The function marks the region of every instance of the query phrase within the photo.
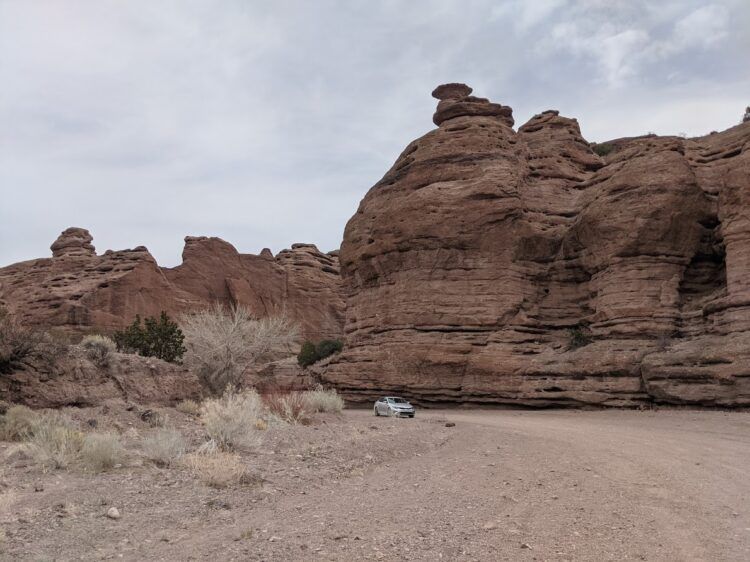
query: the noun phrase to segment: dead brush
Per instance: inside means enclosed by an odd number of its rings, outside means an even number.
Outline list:
[[[253,389],[239,393],[228,391],[220,398],[205,400],[201,408],[201,417],[211,443],[222,450],[231,450],[241,447],[251,447],[259,445],[263,437],[256,425],[257,421],[263,417],[263,404],[258,394]]]
[[[3,439],[22,442],[15,450],[27,454],[42,466],[43,470],[66,468],[77,458],[83,443],[83,433],[78,430],[70,419],[65,414],[54,411],[36,412],[24,406],[17,405],[10,407],[0,423],[0,433]]]
[[[208,485],[215,488],[224,488],[235,485],[249,484],[254,480],[250,474],[247,467],[238,454],[218,450],[207,453],[194,453],[184,457],[185,464],[197,477]]]
[[[84,443],[84,434],[69,426],[57,424],[52,420],[44,420],[36,425],[28,441],[27,450],[36,461],[42,466],[43,470],[67,468],[78,456]]]
[[[316,412],[340,413],[343,409],[345,405],[344,400],[340,397],[335,389],[325,389],[319,385],[314,390],[306,391],[303,394],[310,410]]]
[[[184,414],[199,417],[201,409],[201,405],[197,402],[191,399],[187,399],[178,403],[175,407],[176,410]]]
[[[143,440],[143,450],[146,457],[152,461],[158,466],[163,467],[167,467],[171,465],[178,459],[184,455],[187,446],[186,441],[182,434],[178,430],[164,428],[160,428],[154,433]]]
[[[263,401],[272,419],[289,424],[298,424],[307,425],[310,421],[311,413],[309,404],[302,393],[296,392],[273,391],[263,395]]]
[[[32,433],[34,425],[40,422],[40,414],[23,405],[13,405],[8,408],[4,415],[0,417],[0,440],[5,441],[22,441],[30,437]]]
[[[112,356],[116,351],[116,345],[111,339],[105,336],[97,334],[84,336],[80,344],[81,348],[83,349],[87,358],[98,367],[105,368],[109,366]]]
[[[125,462],[126,453],[117,435],[110,433],[92,433],[85,436],[81,452],[81,459],[85,467],[93,472],[100,472],[105,471]]]

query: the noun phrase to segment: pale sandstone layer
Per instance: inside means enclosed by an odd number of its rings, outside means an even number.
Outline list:
[[[299,326],[301,338],[309,339],[334,338],[340,336],[343,322],[343,301],[336,251],[326,255],[310,244],[296,244],[274,256],[266,249],[259,255],[240,253],[230,244],[218,238],[186,237],[182,264],[174,268],[161,268],[145,247],[96,254],[89,231],[81,228],[68,228],[52,245],[53,257],[27,261],[0,268],[0,303],[24,323],[48,328],[59,327],[71,330],[111,332],[132,322],[136,315],[153,316],[165,311],[173,317],[217,303],[244,306],[255,316],[286,315]]]
[[[461,402],[538,406],[581,405],[634,406],[652,401],[732,406],[750,403],[750,122],[697,139],[650,136],[612,141],[613,152],[600,158],[582,136],[577,121],[547,110],[514,131],[511,108],[471,96],[471,88],[453,83],[433,92],[440,101],[433,120],[439,127],[408,145],[385,177],[370,189],[346,227],[340,258],[346,296],[345,349],[321,374],[324,381],[336,385],[352,401],[366,401],[382,394],[404,394],[422,403]],[[570,329],[590,332],[591,343],[575,350],[571,345]]]

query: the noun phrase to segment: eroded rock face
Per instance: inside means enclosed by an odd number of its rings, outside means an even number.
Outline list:
[[[347,300],[345,351],[322,372],[323,380],[337,385],[350,399],[366,401],[385,393],[401,393],[422,403],[439,402],[501,403],[537,406],[586,404],[632,406],[651,401],[730,405],[750,405],[750,123],[701,138],[653,137],[618,140],[604,159],[582,138],[577,121],[547,110],[514,131],[511,108],[473,97],[469,87],[453,84],[437,88],[433,95],[441,100],[433,121],[440,126],[410,144],[383,178],[367,194],[346,228],[340,257]]]
[[[182,264],[174,268],[161,268],[145,247],[96,255],[88,230],[69,227],[52,245],[53,257],[18,263],[0,269],[0,302],[26,324],[80,330],[95,329],[107,333],[131,323],[135,315],[156,316],[163,310],[172,316],[208,306],[215,302],[243,305],[258,317],[284,313],[299,325],[301,338],[309,339],[336,338],[342,333],[343,305],[337,256],[322,253],[313,245],[298,244],[274,257],[267,249],[259,255],[241,254],[230,244],[218,238],[186,237]]]
[[[114,353],[107,368],[97,367],[91,363],[80,349],[72,348],[52,363],[35,361],[12,373],[0,376],[0,396],[7,401],[36,408],[56,408],[64,406],[94,406],[102,404],[109,400],[123,400],[146,404],[172,405],[179,401],[187,399],[200,399],[204,392],[197,377],[183,367],[156,359],[136,355]]]

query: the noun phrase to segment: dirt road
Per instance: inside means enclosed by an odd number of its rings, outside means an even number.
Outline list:
[[[446,419],[457,423],[447,444],[418,457],[396,447],[382,452],[390,461],[359,478],[324,487],[305,497],[284,500],[257,515],[258,521],[274,521],[268,532],[283,538],[275,548],[263,549],[263,559],[310,559],[317,548],[320,559],[378,558],[420,560],[750,560],[750,414],[674,411],[648,412],[611,411],[585,412],[446,411],[425,413],[422,417]],[[348,412],[352,418],[370,414],[365,412]]]
[[[247,457],[265,479],[262,487],[216,490],[208,488],[181,469],[161,470],[145,464],[91,477],[64,472],[39,475],[22,468],[6,470],[7,485],[18,492],[5,520],[7,556],[25,560],[379,560],[750,560],[750,414],[697,411],[420,411],[416,420],[374,418],[370,411],[347,411],[342,418],[269,436],[264,450]],[[114,504],[124,515],[115,522],[102,516]]]

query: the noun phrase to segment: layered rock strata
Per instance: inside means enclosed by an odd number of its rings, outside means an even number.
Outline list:
[[[93,330],[109,332],[129,324],[136,315],[149,316],[157,315],[163,310],[173,316],[217,303],[245,305],[256,317],[284,314],[299,325],[301,337],[309,339],[334,338],[342,334],[343,306],[337,253],[324,254],[311,244],[297,244],[275,256],[266,249],[259,255],[241,254],[230,244],[218,238],[186,237],[182,264],[174,268],[161,268],[145,247],[96,254],[89,231],[81,228],[68,228],[51,246],[53,257],[27,261],[0,268],[0,303],[25,324],[81,331]]]
[[[346,227],[340,258],[346,296],[345,349],[322,373],[323,382],[335,384],[353,401],[366,401],[382,394],[403,394],[423,404],[449,402],[537,406],[574,405],[635,406],[654,401],[729,406],[750,405],[750,122],[697,139],[651,136],[614,141],[602,158],[582,136],[577,121],[547,110],[514,131],[511,108],[472,96],[469,86],[452,84],[438,87],[432,95],[440,100],[433,120],[439,127],[409,144],[383,179],[370,189]]]

